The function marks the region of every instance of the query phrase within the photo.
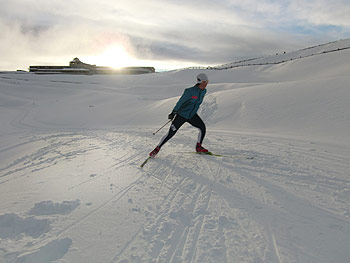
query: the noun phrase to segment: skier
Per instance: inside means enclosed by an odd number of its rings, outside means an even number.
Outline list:
[[[209,81],[207,75],[203,73],[197,74],[197,82],[195,86],[186,89],[181,97],[170,114],[168,115],[168,119],[173,121],[168,132],[161,140],[157,147],[148,155],[151,157],[155,157],[165,143],[174,136],[180,127],[186,122],[199,129],[198,140],[196,146],[196,151],[200,153],[206,153],[209,151],[201,146],[206,132],[206,128],[204,123],[197,113],[200,105],[201,104],[206,93],[207,92],[206,87]]]

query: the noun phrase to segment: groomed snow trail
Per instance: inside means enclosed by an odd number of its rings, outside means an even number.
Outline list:
[[[161,150],[158,156],[141,169],[139,166],[160,139],[152,137],[151,131],[134,129],[75,132],[22,136],[16,142],[1,149],[0,176],[0,210],[8,212],[0,216],[0,262],[7,262],[92,262],[319,262],[345,262],[349,257],[348,245],[350,241],[349,149],[320,144],[316,142],[281,139],[257,135],[209,131],[204,145],[214,152],[232,156],[223,158],[180,153],[193,150],[197,132],[185,127]],[[30,234],[25,227],[30,220],[32,228]]]

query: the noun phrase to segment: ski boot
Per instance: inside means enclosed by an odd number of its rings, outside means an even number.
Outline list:
[[[160,151],[160,147],[158,145],[153,151],[149,153],[150,158],[151,157],[155,157],[158,153]]]
[[[203,147],[202,147],[201,143],[197,143],[196,148],[196,152],[199,153],[208,153],[208,150]]]

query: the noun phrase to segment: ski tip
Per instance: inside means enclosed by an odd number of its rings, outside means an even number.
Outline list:
[[[140,165],[140,168],[143,168],[146,163],[147,163],[149,159],[154,158],[150,156]]]
[[[211,152],[207,152],[206,154],[219,157],[223,157],[224,156],[220,154],[216,154]]]

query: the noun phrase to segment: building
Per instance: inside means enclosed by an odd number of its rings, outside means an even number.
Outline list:
[[[85,74],[89,75],[102,74],[112,74],[129,75],[140,74],[155,73],[155,67],[126,67],[119,69],[115,69],[108,67],[102,67],[81,62],[78,58],[74,58],[69,64],[69,66],[30,66],[28,71],[40,74]]]

